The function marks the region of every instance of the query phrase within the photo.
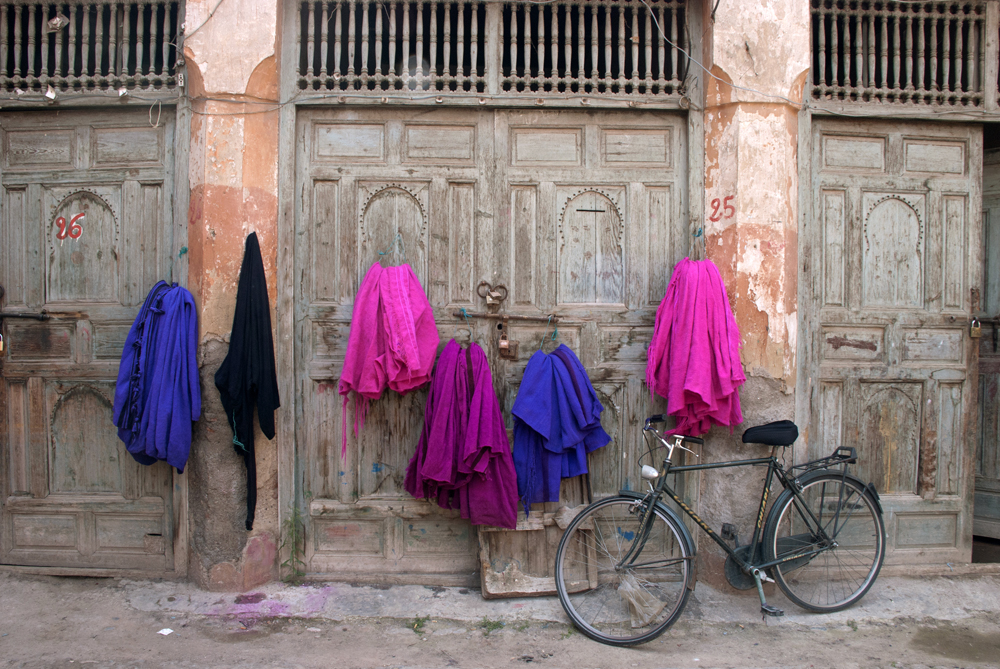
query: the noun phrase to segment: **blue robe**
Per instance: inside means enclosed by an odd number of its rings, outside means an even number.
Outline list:
[[[551,355],[538,350],[528,362],[512,412],[514,419],[514,462],[517,473],[519,494],[527,513],[532,503],[559,501],[561,479],[588,473],[587,454],[607,444],[611,439],[599,423],[603,408],[585,370],[573,351],[562,344]]]
[[[192,424],[201,415],[200,383],[197,366],[197,317],[193,298],[185,288],[160,281],[151,289],[128,335],[123,350],[116,387],[113,419],[118,428],[118,435],[136,462],[148,465],[163,459],[182,473],[190,453]]]

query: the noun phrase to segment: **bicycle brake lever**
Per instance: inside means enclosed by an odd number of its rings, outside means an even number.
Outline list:
[[[683,446],[683,440],[679,440],[675,445],[675,447],[690,453],[696,457],[700,459],[700,455],[696,453],[692,450],[688,448]]]

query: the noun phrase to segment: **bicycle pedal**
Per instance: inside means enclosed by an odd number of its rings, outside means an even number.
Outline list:
[[[766,603],[761,605],[761,610],[762,616],[779,617],[784,616],[784,611]]]

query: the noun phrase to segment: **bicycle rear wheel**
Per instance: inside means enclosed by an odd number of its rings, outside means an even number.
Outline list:
[[[581,512],[566,529],[556,553],[555,578],[560,602],[573,623],[588,637],[602,643],[619,646],[628,646],[646,642],[662,634],[680,615],[688,598],[693,577],[690,548],[686,530],[677,520],[656,508],[644,537],[642,519],[643,504],[639,499],[621,496],[598,501]],[[637,554],[629,555],[634,544],[638,544]]]
[[[764,531],[765,559],[769,561],[797,555],[803,556],[775,566],[771,570],[777,584],[792,601],[805,609],[816,612],[831,612],[843,609],[861,599],[875,581],[884,559],[885,543],[884,523],[877,503],[858,480],[827,470],[802,480],[802,490],[798,498],[788,489],[778,498]]]

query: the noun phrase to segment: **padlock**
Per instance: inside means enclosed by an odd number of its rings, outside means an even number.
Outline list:
[[[518,360],[518,349],[519,341],[513,340],[509,340],[506,331],[500,335],[498,343],[499,354],[501,358],[511,360]]]
[[[970,338],[981,338],[982,334],[982,330],[980,321],[976,318],[973,318],[970,327]]]
[[[2,334],[0,334],[0,352],[1,354],[4,350],[4,339]]]

